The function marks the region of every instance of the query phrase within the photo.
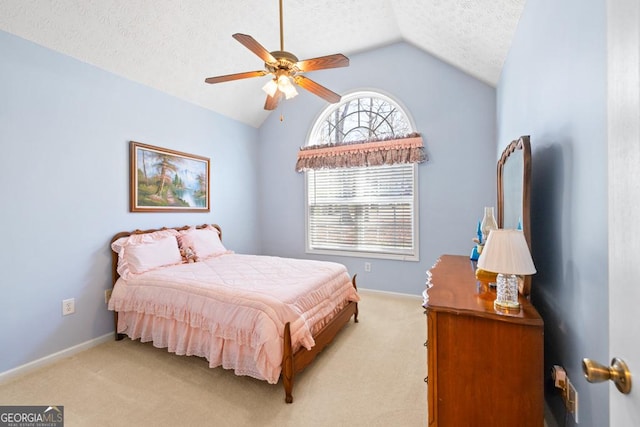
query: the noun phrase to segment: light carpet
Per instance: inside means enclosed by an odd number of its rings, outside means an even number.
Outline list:
[[[0,385],[0,405],[64,405],[65,426],[290,426],[302,427],[325,426],[426,426],[426,351],[423,344],[426,338],[426,322],[420,298],[415,298],[361,290],[359,324],[351,321],[309,367],[296,376],[293,392],[294,404],[285,404],[282,384],[273,385],[219,368],[211,369],[205,359],[175,355],[146,343],[127,339],[102,344]]]

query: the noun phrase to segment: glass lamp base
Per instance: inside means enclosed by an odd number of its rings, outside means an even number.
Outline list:
[[[494,302],[494,307],[507,310],[518,310],[520,306],[518,299],[518,288],[517,277],[512,274],[508,275],[498,274],[496,281],[497,291],[497,296]]]

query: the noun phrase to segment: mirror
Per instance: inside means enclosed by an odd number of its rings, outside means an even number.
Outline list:
[[[530,212],[531,160],[530,136],[523,136],[516,140],[511,142],[504,150],[498,162],[497,179],[498,192],[497,196],[498,204],[498,228],[515,229],[522,229],[530,250],[531,248]],[[530,295],[531,277],[527,275],[520,285],[520,292],[527,297]]]

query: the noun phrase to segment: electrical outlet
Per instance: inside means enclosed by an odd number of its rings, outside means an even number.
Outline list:
[[[76,299],[72,298],[70,299],[66,299],[62,301],[62,315],[64,316],[69,315],[75,313],[75,300]]]
[[[112,291],[112,289],[106,289],[104,292],[105,305],[106,303],[107,305],[111,297]]]
[[[578,394],[574,386],[567,377],[567,395],[566,399],[567,407],[568,411],[572,414],[575,422],[577,424],[579,419],[578,414]]]
[[[551,371],[551,375],[554,382],[555,387],[559,389],[567,412],[572,414],[576,425],[578,422],[578,394],[574,386],[569,379],[564,368],[558,365],[554,365]]]
[[[369,262],[365,262],[364,264],[364,268],[365,272],[370,272],[371,270],[371,263]]]

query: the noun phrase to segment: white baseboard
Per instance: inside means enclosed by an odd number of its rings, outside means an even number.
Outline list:
[[[114,339],[114,332],[109,333],[104,335],[79,344],[20,366],[10,370],[0,373],[0,384],[8,381],[14,378],[25,374],[64,358],[68,357],[90,348]]]
[[[388,291],[377,290],[365,288],[358,287],[358,292],[363,291],[366,293],[368,292],[375,293],[386,294],[390,296],[406,298],[410,298],[420,300],[422,300],[422,296],[420,295],[401,293],[394,292]]]

